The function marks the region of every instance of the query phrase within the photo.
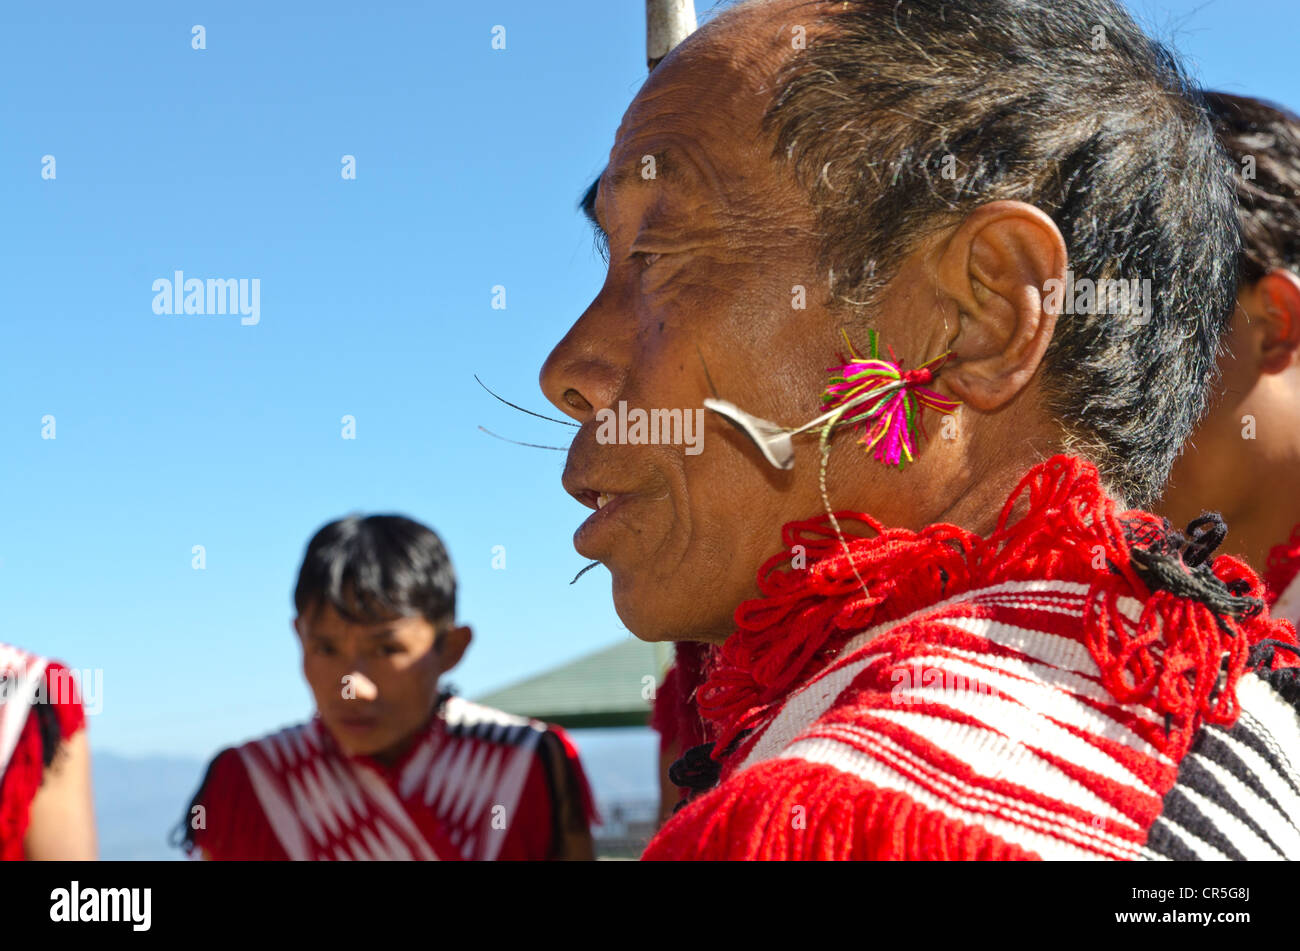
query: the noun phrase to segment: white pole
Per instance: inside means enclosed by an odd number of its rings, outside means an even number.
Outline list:
[[[697,26],[693,0],[646,0],[646,11],[647,37],[646,44],[648,69],[652,70],[673,48],[693,32]]]

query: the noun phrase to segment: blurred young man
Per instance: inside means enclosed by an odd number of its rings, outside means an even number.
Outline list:
[[[1274,617],[1300,621],[1300,368],[1300,125],[1294,115],[1255,99],[1211,92],[1204,97],[1216,132],[1233,165],[1243,246],[1239,256],[1237,301],[1218,362],[1223,375],[1218,398],[1174,468],[1160,509],[1175,522],[1207,507],[1219,511],[1230,530],[1230,545],[1264,573],[1264,596]],[[1235,725],[1209,725],[1193,744],[1155,824],[1165,856],[1176,859],[1292,858],[1300,844],[1300,798],[1294,766],[1294,739],[1300,718],[1300,681],[1295,670],[1266,665],[1243,676],[1240,686],[1241,714]],[[1268,640],[1257,646],[1260,655],[1296,656],[1295,641]]]
[[[62,665],[6,644],[0,644],[0,860],[93,860],[96,856],[96,840],[90,774],[90,757],[82,702],[70,671]]]
[[[303,651],[303,670],[315,699],[317,715],[309,722],[222,752],[214,759],[185,821],[184,845],[214,860],[491,859],[514,860],[591,859],[592,800],[575,750],[561,729],[439,693],[439,677],[459,661],[472,638],[470,629],[455,622],[455,578],[448,555],[434,531],[401,515],[342,518],[323,527],[308,544],[295,592],[296,628]]]
[[[1244,244],[1240,257],[1238,301],[1220,361],[1223,379],[1219,401],[1189,442],[1185,455],[1175,464],[1162,509],[1178,525],[1205,507],[1220,511],[1231,530],[1231,546],[1264,574],[1273,614],[1300,625],[1300,117],[1259,100],[1213,92],[1206,96],[1218,136],[1234,162]]]

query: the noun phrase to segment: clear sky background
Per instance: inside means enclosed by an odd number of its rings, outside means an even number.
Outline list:
[[[614,615],[603,568],[569,585],[582,564],[570,537],[587,512],[560,489],[563,454],[507,445],[478,432],[479,424],[521,440],[564,445],[570,430],[513,413],[479,389],[474,372],[505,397],[547,412],[536,378],[544,357],[599,288],[603,269],[575,202],[603,165],[618,121],[645,76],[642,0],[412,2],[79,2],[54,5],[6,0],[0,10],[0,273],[7,303],[0,321],[0,638],[103,674],[103,709],[90,724],[93,744],[119,753],[197,756],[306,717],[311,709],[290,627],[292,584],[305,541],[323,522],[350,512],[402,512],[435,526],[448,545],[461,578],[461,615],[478,637],[452,681],[472,696],[630,636]],[[1132,0],[1131,9],[1192,59],[1204,84],[1300,107],[1295,0]],[[238,317],[155,316],[151,283],[180,269],[189,277],[260,279],[260,324],[242,327]],[[206,27],[206,50],[191,49],[192,25]],[[343,155],[355,155],[356,180],[340,177]],[[42,155],[54,155],[57,178],[41,179]],[[506,27],[506,49],[491,49],[493,26]],[[506,309],[492,309],[492,286],[506,287]],[[342,439],[343,416],[356,417],[356,440]],[[193,545],[205,546],[206,569],[193,569]],[[44,416],[54,416],[56,439],[41,439]],[[496,545],[505,546],[506,569],[492,568]]]

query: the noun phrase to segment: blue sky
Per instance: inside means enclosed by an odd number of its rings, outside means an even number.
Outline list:
[[[442,3],[165,2],[40,4],[9,0],[0,16],[0,270],[9,302],[0,327],[0,598],[6,619],[0,638],[103,673],[103,707],[90,728],[95,745],[122,753],[199,755],[307,716],[310,706],[289,624],[294,573],[306,540],[321,523],[348,512],[401,511],[435,526],[449,546],[461,578],[461,613],[479,637],[452,680],[471,696],[629,636],[613,612],[603,569],[568,584],[583,564],[570,540],[585,511],[560,490],[563,454],[501,444],[478,431],[479,424],[526,441],[562,444],[569,432],[498,405],[473,382],[475,372],[507,398],[546,411],[536,380],[541,361],[598,289],[603,270],[575,201],[602,166],[620,116],[644,77],[642,0]],[[1191,57],[1206,85],[1300,106],[1300,76],[1294,71],[1297,15],[1291,2],[1134,2],[1131,9]],[[178,270],[190,277],[259,279],[261,320],[154,314],[152,283]],[[206,50],[191,49],[192,25],[206,27]],[[342,156],[355,155],[356,180],[341,178]],[[493,285],[506,287],[506,309],[491,308]],[[41,179],[42,156],[54,155],[56,178]],[[491,49],[493,26],[505,26],[506,49]],[[206,569],[192,568],[193,545],[205,546]],[[343,416],[355,417],[356,439],[342,439]],[[505,546],[506,570],[491,567],[495,545]],[[42,439],[43,417],[54,416],[55,439]]]

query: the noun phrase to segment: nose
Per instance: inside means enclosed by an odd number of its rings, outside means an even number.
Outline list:
[[[551,403],[571,418],[581,423],[591,420],[598,410],[613,406],[626,378],[627,335],[608,332],[612,329],[605,313],[604,290],[550,353],[543,366],[539,378],[541,389]]]
[[[364,673],[354,670],[343,677],[343,695],[345,699],[354,699],[366,702],[374,701],[378,695],[377,686]]]

